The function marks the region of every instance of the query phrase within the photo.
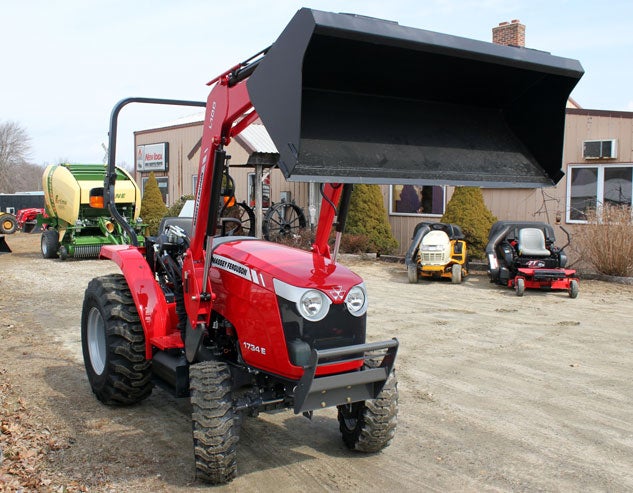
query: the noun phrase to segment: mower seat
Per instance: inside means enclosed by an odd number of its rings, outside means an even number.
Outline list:
[[[518,238],[518,252],[520,256],[541,257],[549,257],[552,253],[546,248],[544,232],[537,228],[524,228],[519,231]]]

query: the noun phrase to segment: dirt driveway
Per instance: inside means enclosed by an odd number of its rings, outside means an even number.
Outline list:
[[[403,265],[347,258],[343,260],[365,279],[370,297],[368,332],[372,341],[398,336],[401,344],[397,364],[400,398],[398,431],[392,445],[379,454],[365,456],[351,453],[343,447],[333,409],[316,413],[313,421],[285,412],[245,420],[238,453],[238,478],[220,491],[633,491],[633,286],[581,280],[580,295],[573,301],[564,293],[528,292],[520,299],[512,291],[491,285],[485,276],[471,276],[462,286],[438,281],[409,285]],[[29,491],[80,491],[111,492],[210,491],[209,487],[195,482],[189,405],[158,388],[139,406],[112,409],[99,404],[90,391],[81,356],[79,328],[83,291],[92,277],[118,271],[116,266],[106,261],[53,261],[40,258],[38,235],[16,234],[6,238],[14,253],[0,255],[0,449],[0,491],[15,491],[21,483]]]

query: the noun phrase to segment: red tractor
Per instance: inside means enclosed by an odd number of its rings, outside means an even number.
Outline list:
[[[48,217],[46,213],[44,208],[27,208],[25,209],[20,209],[16,216],[18,225],[18,229],[26,233],[30,233],[36,230],[38,221],[38,216],[41,216],[43,220]]]
[[[83,352],[89,382],[98,399],[109,405],[132,405],[150,396],[154,382],[166,383],[179,396],[191,398],[195,465],[198,477],[213,483],[229,482],[236,474],[236,452],[241,417],[286,408],[310,417],[314,410],[336,406],[342,439],[349,449],[374,453],[389,445],[395,434],[398,395],[394,366],[399,341],[366,342],[368,294],[361,278],[335,261],[354,183],[485,184],[493,186],[547,186],[560,179],[565,100],[582,74],[580,63],[543,53],[436,34],[368,17],[301,9],[271,47],[215,78],[206,103],[138,98],[123,100],[113,110],[110,125],[109,162],[104,187],[91,193],[103,195],[111,213],[135,240],[135,232],[116,210],[114,195],[117,118],[121,108],[130,102],[206,106],[193,220],[184,227],[167,218],[158,236],[146,239],[144,247],[132,245],[103,246],[101,255],[117,263],[123,273],[92,279],[85,293],[81,326]],[[288,180],[320,182],[323,196],[315,242],[310,253],[252,237],[227,235],[236,218],[217,218],[228,166],[225,145],[259,117],[279,150],[279,167]],[[333,224],[337,239],[332,250],[328,241]]]

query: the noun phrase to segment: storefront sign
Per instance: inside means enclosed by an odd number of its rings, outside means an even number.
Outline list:
[[[168,171],[169,167],[168,159],[169,151],[168,142],[152,144],[137,146],[136,155],[136,170],[139,172]]]

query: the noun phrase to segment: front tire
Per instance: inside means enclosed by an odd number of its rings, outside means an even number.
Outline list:
[[[347,405],[337,405],[339,426],[343,441],[348,448],[355,451],[370,453],[375,453],[390,445],[395,433],[397,425],[398,397],[397,380],[393,370],[382,390],[376,399],[363,401]]]
[[[451,268],[451,279],[452,283],[456,284],[460,284],[462,281],[462,266],[459,264],[453,264]]]
[[[524,295],[525,289],[525,281],[523,278],[519,278],[515,280],[515,291],[517,296],[521,297]]]
[[[235,478],[237,471],[237,444],[239,440],[239,417],[233,408],[232,395],[232,380],[230,370],[227,364],[219,361],[205,361],[190,366],[190,396],[192,407],[192,419],[194,454],[196,466],[196,476],[200,479],[215,484],[227,483]]]
[[[577,297],[579,293],[579,284],[577,280],[574,279],[570,281],[569,292],[569,297],[573,299],[577,298]]]
[[[81,334],[84,362],[91,387],[97,398],[106,405],[130,405],[138,403],[148,397],[152,391],[152,376],[151,361],[145,359],[145,336],[135,304],[125,278],[119,273],[92,279],[86,290],[83,305],[81,324]]]

